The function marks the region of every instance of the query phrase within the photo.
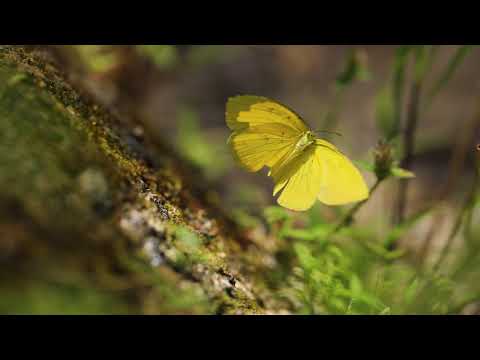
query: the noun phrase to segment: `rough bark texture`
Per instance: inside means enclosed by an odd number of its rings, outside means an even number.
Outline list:
[[[6,246],[6,239],[0,240],[3,249],[9,248],[9,254],[4,261],[4,269],[12,269],[10,276],[25,277],[43,266],[27,267],[24,274],[17,269],[19,262],[32,263],[43,257],[56,257],[56,271],[65,271],[76,262],[81,262],[86,271],[95,273],[95,284],[126,291],[121,295],[138,299],[157,285],[167,287],[158,306],[151,307],[151,312],[223,313],[252,314],[276,311],[266,306],[268,294],[258,277],[254,280],[253,273],[263,270],[257,258],[269,255],[242,237],[235,227],[214,204],[209,203],[205,191],[192,182],[199,175],[167,148],[138,135],[126,121],[121,121],[78,87],[72,86],[47,52],[15,46],[0,46],[0,192],[2,219],[8,219],[9,227],[17,229],[16,225],[24,224],[34,236],[22,236],[14,229],[9,237],[13,244]],[[182,311],[168,306],[168,296],[198,299],[184,306]],[[144,297],[141,311],[147,312]],[[155,293],[149,301],[157,301]]]

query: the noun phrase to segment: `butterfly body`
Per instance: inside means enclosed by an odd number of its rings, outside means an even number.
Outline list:
[[[276,101],[263,97],[246,95],[230,98],[227,103],[226,118],[227,125],[233,131],[228,141],[238,162],[249,171],[255,172],[264,167],[270,167],[269,175],[275,182],[273,194],[281,193],[277,201],[281,205],[292,210],[303,211],[311,207],[317,199],[328,205],[339,205],[362,200],[368,197],[368,189],[360,173],[342,153],[332,144],[317,137],[294,111]]]

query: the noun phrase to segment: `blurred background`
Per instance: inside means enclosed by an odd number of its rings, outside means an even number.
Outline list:
[[[159,138],[166,139],[181,153],[204,170],[205,176],[216,183],[227,208],[246,208],[254,212],[276,201],[271,195],[272,182],[265,174],[249,174],[234,164],[226,141],[230,131],[225,125],[225,104],[228,97],[241,94],[266,96],[286,104],[300,114],[311,128],[341,132],[341,137],[324,135],[354,160],[372,162],[374,149],[379,141],[388,137],[389,117],[395,118],[393,106],[388,99],[390,88],[394,87],[401,57],[398,46],[288,46],[266,45],[236,46],[194,46],[141,48],[140,51],[148,52],[162,69],[159,80],[154,82],[147,98],[143,99],[142,115],[149,127]],[[437,198],[446,186],[454,188],[446,190],[449,204],[463,194],[474,173],[475,144],[480,140],[478,112],[478,92],[480,85],[476,67],[479,52],[453,45],[449,46],[427,46],[426,53],[432,51],[422,81],[421,110],[415,131],[414,161],[408,165],[416,175],[409,189],[409,211],[414,211]],[[389,217],[395,197],[395,182],[384,185],[362,211],[361,217]],[[403,95],[400,100],[399,132],[406,130],[411,102],[411,91],[415,68],[415,53],[404,62]],[[401,135],[393,136],[393,157],[400,161],[403,156]],[[455,147],[459,151],[456,171],[451,170]],[[374,174],[363,171],[370,185],[375,183]]]
[[[480,141],[480,74],[479,70],[480,50],[474,46],[452,45],[401,46],[397,45],[307,45],[180,45],[142,45],[138,46],[83,46],[57,47],[59,57],[68,64],[81,61],[82,66],[70,71],[99,99],[122,118],[133,118],[138,130],[173,148],[203,175],[197,179],[212,191],[211,198],[253,237],[270,238],[282,245],[276,250],[282,269],[273,268],[267,282],[297,313],[475,313],[479,311],[480,291],[480,237],[478,195],[478,152],[475,148]],[[349,212],[350,207],[328,207],[317,203],[308,213],[293,213],[278,208],[271,194],[273,185],[265,169],[258,173],[248,173],[234,163],[227,141],[230,132],[225,123],[225,104],[229,97],[243,94],[269,97],[295,109],[311,128],[340,132],[341,136],[324,135],[358,165],[370,187],[381,181],[370,199],[355,212],[354,222],[345,222],[329,251],[323,236]],[[387,167],[388,176],[379,176],[382,165]]]

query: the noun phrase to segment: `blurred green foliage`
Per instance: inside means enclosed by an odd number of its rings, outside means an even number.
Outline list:
[[[83,64],[85,64],[88,68],[88,70],[94,73],[100,73],[105,72],[109,70],[115,66],[118,62],[117,54],[112,51],[111,47],[104,45],[76,45],[72,47],[77,51],[78,56],[80,56]]]
[[[165,69],[173,67],[178,61],[178,53],[175,46],[169,45],[137,45],[136,47],[139,53],[144,56],[150,58],[154,62],[156,66]]]
[[[365,53],[357,50],[352,50],[348,55],[346,63],[344,68],[341,73],[337,76],[336,81],[336,91],[341,91],[350,85],[355,81],[367,81],[371,79],[371,74],[367,67],[367,57]]]
[[[400,129],[400,123],[402,115],[402,104],[404,96],[405,84],[405,74],[409,55],[412,50],[412,46],[399,46],[396,52],[392,72],[391,82],[386,85],[383,90],[381,90],[377,96],[377,103],[376,114],[377,126],[384,138],[389,141],[398,136]]]
[[[184,106],[178,113],[178,122],[176,144],[182,154],[196,165],[200,167],[209,170],[204,173],[208,179],[215,179],[223,175],[232,165],[230,154],[226,142],[222,142],[216,141],[210,137],[201,130],[198,117],[196,112]]]
[[[339,115],[341,111],[344,98],[348,89],[355,83],[358,82],[367,81],[371,79],[371,74],[367,65],[367,57],[365,53],[359,50],[353,50],[348,53],[346,61],[341,71],[336,78],[334,86],[334,91],[332,104],[326,113],[322,126],[322,130],[329,130],[333,128],[339,120]]]

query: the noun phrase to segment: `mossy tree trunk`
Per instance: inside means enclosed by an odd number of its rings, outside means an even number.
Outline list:
[[[167,148],[135,133],[128,121],[121,121],[84,90],[69,80],[64,68],[54,61],[49,51],[13,46],[0,46],[0,192],[3,234],[0,239],[2,292],[15,298],[15,286],[25,287],[54,273],[56,281],[64,275],[66,283],[82,284],[108,294],[108,302],[101,308],[103,312],[184,313],[220,313],[253,314],[277,311],[266,304],[270,296],[260,277],[253,275],[263,268],[252,259],[271,255],[246,239],[216,205],[209,203],[205,191],[193,183],[200,175]],[[121,297],[122,306],[109,306]],[[44,310],[55,312],[55,307]]]

